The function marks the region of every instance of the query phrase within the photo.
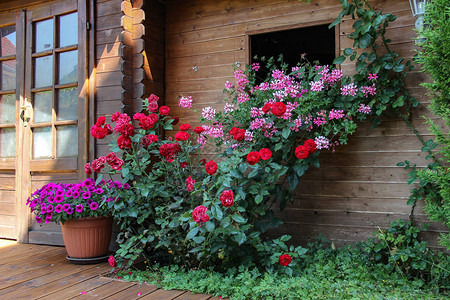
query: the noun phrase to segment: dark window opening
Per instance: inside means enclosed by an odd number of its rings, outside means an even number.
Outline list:
[[[335,57],[335,28],[329,29],[328,24],[324,25],[314,26],[281,31],[259,34],[250,36],[251,50],[251,62],[261,62],[260,58],[264,57],[267,59],[271,57],[278,58],[281,53],[283,56],[283,61],[291,67],[296,65],[300,62],[303,63],[308,62],[312,64],[317,63],[321,65],[331,65]],[[255,55],[259,58],[255,59]]]

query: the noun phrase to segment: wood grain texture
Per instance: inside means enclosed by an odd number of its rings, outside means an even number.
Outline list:
[[[396,164],[407,159],[421,167],[429,163],[420,149],[421,144],[402,120],[386,119],[375,130],[366,122],[362,124],[346,145],[336,147],[336,152],[321,151],[321,169],[311,169],[310,173],[302,177],[300,187],[295,191],[294,202],[281,217],[287,224],[276,234],[291,233],[298,242],[309,240],[321,232],[339,244],[349,243],[367,238],[379,226],[384,227],[397,218],[407,219],[412,208],[406,205],[411,187],[406,184],[407,172]],[[181,123],[189,122],[193,126],[199,126],[198,119],[204,106],[211,106],[217,110],[223,110],[226,97],[222,92],[226,81],[234,82],[232,64],[238,61],[243,62],[247,60],[249,52],[246,34],[254,32],[275,31],[279,28],[308,26],[312,22],[331,23],[340,11],[340,6],[336,1],[318,0],[307,4],[294,1],[260,0],[246,1],[220,0],[212,2],[204,0],[178,2],[171,0],[166,2],[166,38],[165,99],[173,114],[181,117]],[[408,1],[403,0],[385,1],[371,1],[372,6],[386,13],[391,12],[398,16],[398,20],[391,22],[386,34],[393,42],[391,47],[403,57],[410,58],[414,55],[415,46],[411,39],[417,34],[413,29],[415,20],[411,15]],[[425,89],[418,85],[430,79],[417,69],[407,75],[406,84],[412,95],[421,101],[421,105],[412,112],[411,120],[426,140],[432,138],[421,116],[433,117],[427,107],[428,100]],[[354,21],[345,17],[339,29],[337,49],[342,50],[353,45],[353,41],[346,37]],[[434,224],[423,236],[435,245],[438,233],[446,228]],[[193,96],[193,110],[185,110],[178,107],[178,99],[183,96]],[[418,224],[428,219],[423,213],[421,204],[416,209]],[[354,63],[346,62],[341,66],[346,74],[353,74]],[[213,147],[206,147],[205,155],[212,155],[215,151]],[[167,133],[171,137],[176,131]]]

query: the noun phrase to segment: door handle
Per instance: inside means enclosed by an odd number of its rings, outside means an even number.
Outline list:
[[[24,123],[24,126],[27,127],[30,120],[31,120],[32,108],[31,104],[27,102],[26,103],[26,104],[20,107],[21,110],[20,117]]]

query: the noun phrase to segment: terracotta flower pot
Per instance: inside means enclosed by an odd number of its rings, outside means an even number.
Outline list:
[[[111,238],[112,226],[112,217],[88,217],[65,222],[64,224],[61,224],[63,237],[67,253],[70,258],[93,258],[102,256],[107,254]]]

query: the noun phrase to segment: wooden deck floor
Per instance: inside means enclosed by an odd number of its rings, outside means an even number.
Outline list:
[[[154,285],[130,283],[105,278],[100,275],[111,269],[107,262],[94,265],[74,265],[67,261],[65,248],[38,245],[22,244],[0,243],[0,299],[122,299],[146,299],[153,300],[162,299],[193,300],[220,299],[212,296],[201,294],[193,294],[189,292],[176,290],[170,291],[159,289]]]

